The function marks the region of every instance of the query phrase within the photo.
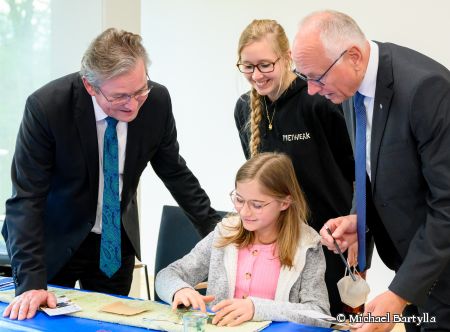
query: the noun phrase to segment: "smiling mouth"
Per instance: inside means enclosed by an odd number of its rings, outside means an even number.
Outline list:
[[[267,80],[263,82],[257,82],[255,81],[256,86],[258,87],[262,87],[266,85],[268,85],[266,84],[270,81],[268,80]]]

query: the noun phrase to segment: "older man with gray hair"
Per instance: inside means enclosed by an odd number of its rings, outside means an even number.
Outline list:
[[[359,241],[359,265],[365,266],[364,245],[366,230],[370,229],[383,262],[396,273],[387,290],[366,305],[366,315],[385,316],[389,313],[392,320],[404,310],[408,302],[419,308],[413,317],[408,310],[404,312],[404,317],[409,317],[415,329],[443,331],[450,330],[450,93],[450,72],[444,66],[416,51],[390,43],[381,43],[368,40],[353,19],[347,15],[336,11],[321,11],[309,15],[301,23],[293,45],[293,57],[298,75],[308,82],[308,94],[319,93],[335,103],[343,103],[348,129],[354,143],[356,171],[356,204],[354,214],[330,220],[326,223],[343,250],[353,243]],[[362,324],[357,331],[388,331],[394,326],[390,324]],[[333,240],[324,228],[321,232],[323,244],[333,249]]]

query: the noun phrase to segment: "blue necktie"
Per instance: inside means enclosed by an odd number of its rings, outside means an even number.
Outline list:
[[[106,120],[108,124],[104,136],[103,159],[104,188],[103,193],[102,222],[102,230],[100,256],[100,268],[109,278],[120,268],[121,262],[121,236],[119,184],[118,142],[116,128],[118,120],[107,116]]]
[[[366,112],[364,104],[364,96],[357,92],[354,97],[354,106],[356,118],[355,167],[356,193],[357,232],[358,240],[358,263],[360,271],[364,271],[366,263],[366,181]]]

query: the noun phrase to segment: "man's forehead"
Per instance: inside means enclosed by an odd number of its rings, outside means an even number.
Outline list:
[[[296,39],[296,43],[293,54],[293,59],[297,68],[302,70],[305,68],[313,69],[317,67],[321,67],[322,62],[326,62],[327,58],[323,47],[320,41],[315,40],[311,39]]]

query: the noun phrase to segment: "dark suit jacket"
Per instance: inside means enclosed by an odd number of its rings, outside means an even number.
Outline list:
[[[27,100],[24,115],[19,131],[12,166],[13,195],[6,203],[6,217],[2,233],[5,238],[10,256],[17,294],[30,289],[46,288],[46,282],[62,268],[89,233],[95,222],[99,180],[99,162],[95,115],[91,97],[85,89],[77,72],[51,82],[35,92]],[[121,207],[122,224],[137,254],[140,258],[140,243],[136,192],[141,174],[149,162],[156,173],[162,180],[180,206],[184,209],[202,235],[206,235],[220,218],[210,206],[209,199],[179,153],[174,117],[172,113],[170,96],[166,88],[158,83],[150,82],[153,88],[135,120],[128,124]]]
[[[390,237],[400,257],[400,264],[394,267],[396,274],[389,288],[396,293],[409,301],[419,305],[423,304],[430,292],[447,304],[450,304],[450,105],[450,72],[444,67],[433,60],[415,51],[389,43],[379,43],[379,65],[377,77],[371,140],[371,188],[374,204],[380,220],[372,221],[373,228],[383,224],[385,229],[384,234]],[[343,105],[350,132],[354,131],[354,119],[350,102]],[[375,236],[376,247],[381,247],[386,239]],[[389,266],[393,258],[380,254],[383,261]]]

